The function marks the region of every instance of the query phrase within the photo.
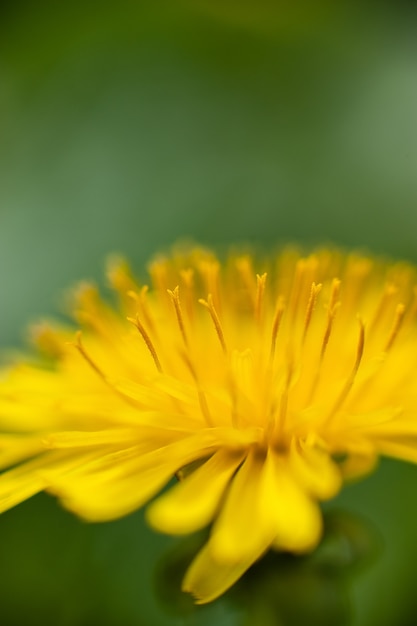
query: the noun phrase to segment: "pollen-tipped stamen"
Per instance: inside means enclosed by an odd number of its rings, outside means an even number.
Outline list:
[[[184,285],[185,289],[185,309],[189,320],[193,322],[194,316],[194,306],[195,302],[194,293],[194,271],[191,267],[180,271],[180,275]]]
[[[276,343],[277,337],[281,322],[285,307],[284,306],[284,300],[281,295],[278,299],[277,303],[273,322],[272,327],[271,337],[270,360],[270,364],[272,365],[274,359],[276,347]]]
[[[155,335],[157,331],[156,326],[153,319],[151,314],[149,308],[147,301],[147,294],[149,290],[148,285],[143,285],[140,290],[138,294],[135,290],[129,290],[127,294],[135,303],[139,309],[139,313],[144,320],[147,327]]]
[[[405,310],[405,304],[399,303],[396,308],[395,315],[392,327],[387,341],[383,352],[388,352],[391,348],[398,334],[402,324],[404,318]]]
[[[182,313],[181,304],[179,294],[179,286],[177,285],[174,290],[167,289],[167,291],[170,297],[173,304],[174,308],[179,329],[184,343],[187,348],[188,346],[188,340],[185,328],[184,321]]]
[[[267,273],[263,273],[262,275],[257,274],[256,276],[257,282],[257,286],[255,304],[255,318],[258,324],[261,324],[262,321],[263,311]]]
[[[358,317],[359,327],[359,334],[355,361],[354,366],[341,392],[328,416],[325,420],[324,424],[327,425],[332,418],[343,405],[349,394],[352,388],[360,366],[363,354],[365,342],[365,327],[362,319]]]
[[[212,294],[208,294],[207,301],[203,299],[199,299],[198,302],[204,306],[208,311],[210,315],[214,325],[216,332],[218,338],[222,348],[224,354],[227,355],[227,347],[221,323],[214,304]]]
[[[209,408],[205,392],[202,388],[196,369],[187,351],[182,351],[181,354],[187,367],[190,372],[196,387],[197,391],[199,404],[202,415],[204,419],[209,427],[213,427],[215,425],[209,409]]]
[[[323,338],[321,349],[320,358],[320,363],[324,358],[325,354],[331,334],[335,317],[338,309],[340,305],[338,298],[339,297],[341,281],[335,278],[332,282],[330,298],[328,309],[327,322],[325,332]]]
[[[91,357],[85,349],[81,339],[82,335],[82,331],[77,331],[76,336],[76,341],[69,344],[77,349],[86,362],[90,367],[104,383],[108,387],[117,395],[121,398],[127,403],[131,406],[137,407],[137,405],[131,398],[127,396],[115,387],[108,378]]]
[[[133,324],[138,330],[142,338],[152,357],[156,367],[159,373],[163,373],[162,367],[155,348],[151,339],[145,328],[140,320],[139,315],[137,315],[135,319],[128,317],[127,320]]]
[[[388,306],[394,295],[396,295],[398,291],[397,287],[391,283],[386,284],[377,307],[373,318],[369,326],[370,334],[373,334],[382,321],[383,321],[384,315],[388,310]]]
[[[326,325],[321,345],[320,354],[316,371],[313,377],[310,391],[308,399],[308,404],[311,404],[315,396],[319,386],[320,378],[324,359],[332,331],[334,322],[340,303],[338,299],[340,291],[341,280],[334,278],[332,282],[329,303],[327,309],[327,316]]]
[[[302,345],[304,344],[310,325],[312,317],[317,301],[318,296],[322,288],[322,284],[317,284],[313,282],[311,287],[310,294],[305,317],[302,340]]]

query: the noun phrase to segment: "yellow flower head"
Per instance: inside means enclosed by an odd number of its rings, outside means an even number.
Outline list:
[[[201,602],[210,601],[227,589],[269,548],[299,553],[313,549],[321,538],[322,522],[318,501],[333,497],[346,479],[366,474],[381,454],[417,461],[417,325],[416,270],[405,264],[390,265],[373,259],[323,248],[303,259],[295,248],[266,259],[254,259],[249,255],[231,255],[222,265],[213,253],[199,249],[177,252],[170,258],[159,258],[150,265],[150,286],[137,284],[125,262],[112,263],[108,274],[119,301],[114,307],[106,304],[92,285],[82,285],[74,296],[73,310],[80,332],[43,325],[34,331],[44,358],[16,365],[4,373],[0,389],[0,464],[5,471],[0,478],[0,508],[4,511],[43,489],[57,495],[67,508],[89,521],[111,520],[130,513],[151,499],[176,475],[180,480],[147,508],[147,518],[154,528],[170,534],[189,533],[213,523],[209,540],[188,569],[182,586]]]

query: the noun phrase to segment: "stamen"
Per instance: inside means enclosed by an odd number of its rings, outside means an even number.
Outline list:
[[[177,285],[173,291],[168,289],[167,291],[173,303],[179,328],[184,342],[185,346],[188,347],[188,342],[184,324],[179,295],[179,286]]]
[[[191,267],[180,271],[180,275],[184,284],[185,288],[185,307],[188,317],[192,321],[194,318],[194,297],[193,299],[194,291],[194,271]]]
[[[114,314],[110,309],[101,299],[97,288],[93,285],[85,283],[80,285],[75,293],[76,304],[74,312],[76,318],[81,325],[85,325],[92,329],[105,340],[114,345],[114,334],[110,326],[114,323]]]
[[[409,308],[409,313],[408,318],[412,320],[417,316],[417,285],[414,285],[412,292],[412,303],[410,307]]]
[[[124,258],[114,257],[109,260],[107,271],[107,276],[111,285],[119,294],[123,299],[130,290],[133,290],[138,287],[132,277],[129,265]]]
[[[236,270],[237,269],[250,301],[250,304],[254,309],[256,305],[254,298],[254,295],[256,291],[256,285],[251,260],[249,256],[240,256],[235,261]]]
[[[70,345],[74,346],[79,352],[84,359],[91,368],[108,387],[122,399],[126,402],[131,406],[137,408],[137,404],[124,394],[120,391],[111,383],[107,377],[103,372],[97,365],[86,351],[82,343],[81,336],[82,338],[82,332],[77,330],[76,337],[76,342],[70,342],[69,346]]]
[[[139,294],[132,290],[129,291],[127,295],[134,300],[134,301],[140,309],[140,312],[148,328],[155,334],[156,330],[152,317],[150,313],[147,301],[147,294],[149,289],[148,285],[144,285],[140,290]]]
[[[352,373],[352,377],[355,377],[359,368],[362,358],[364,349],[365,335],[365,327],[362,319],[358,317],[359,329],[359,336],[357,350],[357,354],[355,364]]]
[[[295,273],[289,304],[290,321],[294,322],[298,308],[298,304],[300,296],[301,291],[301,287],[305,273],[306,267],[306,259],[301,259],[296,263]]]
[[[32,326],[30,330],[31,334],[31,338],[38,348],[40,350],[46,355],[50,357],[58,358],[62,356],[64,352],[64,344],[58,331],[53,329],[48,323],[44,322]]]
[[[267,273],[265,273],[260,276],[259,274],[256,275],[257,283],[256,297],[255,304],[255,317],[256,321],[260,324],[262,319],[263,305],[267,275]]]
[[[331,289],[330,299],[328,308],[327,323],[322,343],[321,351],[320,356],[320,361],[322,361],[324,357],[330,337],[336,313],[340,305],[338,298],[340,291],[340,287],[341,281],[338,279],[333,279]]]
[[[218,261],[210,260],[200,262],[199,269],[204,280],[206,284],[206,288],[207,292],[212,294],[212,297],[216,307],[220,310],[221,304],[220,300],[219,287],[219,280],[218,282],[220,265]]]
[[[236,383],[230,371],[229,378],[229,384],[231,403],[231,423],[233,428],[238,428],[239,424],[238,413],[238,395]]]
[[[137,328],[143,339],[146,346],[151,354],[156,367],[159,373],[163,372],[156,350],[149,335],[146,331],[143,325],[140,320],[138,314],[135,319],[128,317],[127,319]]]
[[[194,280],[194,270],[191,268],[187,268],[189,269],[184,269],[180,271],[181,278],[183,279],[185,285],[190,288],[192,289],[193,288]]]
[[[352,387],[356,377],[362,359],[364,347],[365,337],[365,329],[363,321],[358,317],[359,327],[359,334],[356,357],[355,363],[352,371],[343,389],[325,423],[327,424],[334,415],[341,407],[345,401]]]
[[[331,334],[335,317],[340,304],[338,300],[340,289],[341,281],[336,278],[332,281],[329,304],[327,310],[327,322],[322,342],[319,360],[316,372],[313,379],[310,392],[308,399],[308,404],[311,404],[314,398],[318,388],[320,380],[323,363],[325,355]]]
[[[167,277],[168,273],[167,262],[164,258],[159,258],[150,264],[149,269],[149,273],[152,279],[153,284],[156,291],[162,295],[166,292],[167,288]]]
[[[317,273],[318,260],[315,254],[307,257],[299,259],[296,264],[292,287],[289,302],[290,323],[294,324],[297,321],[301,312],[299,305],[301,296],[304,291],[305,286],[312,283]]]
[[[82,338],[82,331],[76,331],[76,342],[69,344],[74,346],[80,353],[86,361],[90,366],[103,381],[107,384],[109,384],[107,378],[102,371],[96,364],[88,354],[85,349],[82,343],[81,336]]]
[[[366,293],[366,283],[373,268],[372,260],[353,254],[348,257],[346,269],[344,274],[345,276],[344,280],[349,287],[344,294],[343,311],[345,319],[357,310],[357,301],[361,298],[361,294]]]
[[[202,415],[206,422],[209,427],[214,427],[214,422],[210,413],[208,405],[206,396],[202,388],[195,368],[187,352],[181,352],[182,356],[191,374],[197,389],[199,404]]]
[[[338,303],[338,299],[340,292],[340,288],[341,282],[339,279],[335,278],[332,281],[330,297],[329,306],[329,310],[333,310]]]
[[[272,329],[271,342],[270,359],[271,364],[275,356],[276,342],[277,336],[279,329],[284,310],[284,299],[281,295],[278,299]]]
[[[80,325],[87,327],[98,335],[103,339],[114,346],[114,335],[111,331],[108,324],[104,323],[102,317],[96,314],[81,310],[82,311],[77,311],[77,319]]]
[[[403,318],[404,318],[405,308],[404,304],[398,304],[396,308],[394,320],[392,328],[383,352],[388,352],[392,346],[396,337],[397,337],[399,331],[402,324]]]
[[[213,302],[213,298],[211,294],[209,294],[206,302],[204,299],[199,299],[198,302],[204,306],[209,312],[213,322],[219,340],[224,354],[227,354],[227,348],[222,327]]]
[[[397,287],[393,283],[388,283],[385,287],[380,300],[373,319],[370,325],[370,332],[372,333],[382,320],[383,316],[387,309],[389,303],[392,298],[398,291]]]
[[[294,370],[294,361],[291,355],[288,355],[288,365],[287,369],[285,382],[283,390],[280,399],[279,404],[278,429],[280,434],[282,434],[284,430],[285,421],[287,412],[288,404],[289,387],[293,376]]]
[[[198,395],[199,403],[202,414],[205,419],[206,422],[209,427],[214,427],[214,423],[210,413],[208,405],[206,396],[204,392],[201,388],[198,388]]]
[[[322,284],[317,285],[313,281],[311,288],[310,295],[307,307],[304,325],[303,335],[302,340],[302,344],[304,344],[306,337],[310,324],[313,312],[315,308],[318,296],[322,288]]]

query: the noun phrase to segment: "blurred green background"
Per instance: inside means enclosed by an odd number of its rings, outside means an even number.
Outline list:
[[[2,293],[0,347],[21,345],[25,327],[31,320],[58,312],[63,289],[81,278],[101,278],[104,260],[110,252],[123,252],[139,271],[151,255],[184,237],[217,246],[244,241],[268,248],[289,240],[308,243],[332,242],[417,261],[417,14],[413,2],[388,3],[197,0],[94,2],[4,2],[0,11],[0,277]],[[415,580],[417,572],[417,468],[389,460],[368,480],[349,487],[328,508],[363,516],[331,537],[317,557],[298,564],[261,563],[232,591],[212,606],[196,609],[175,591],[175,574],[193,546],[153,534],[144,525],[141,512],[113,524],[87,525],[66,513],[48,496],[37,497],[0,517],[0,625],[113,626],[195,626],[304,625],[412,626],[417,623]]]

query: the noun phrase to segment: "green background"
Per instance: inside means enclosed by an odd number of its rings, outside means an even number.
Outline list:
[[[384,3],[199,0],[91,2],[60,2],[4,3],[0,13],[0,281],[2,294],[0,344],[5,349],[22,344],[28,322],[59,312],[63,289],[82,278],[101,279],[105,257],[111,252],[122,252],[139,271],[151,255],[185,237],[221,248],[243,240],[269,249],[289,240],[310,244],[330,242],[417,261],[417,89],[416,10],[411,2]],[[185,544],[147,530],[140,512],[112,524],[86,525],[63,511],[51,497],[39,496],[0,517],[0,624],[10,625],[103,626],[197,626],[302,625],[413,626],[417,621],[415,582],[417,571],[417,468],[388,460],[367,481],[349,487],[327,509],[359,514],[360,518],[330,517],[328,539],[316,555],[303,561],[267,560],[256,567],[227,596],[207,607],[196,609],[176,591],[181,570],[198,537]]]

